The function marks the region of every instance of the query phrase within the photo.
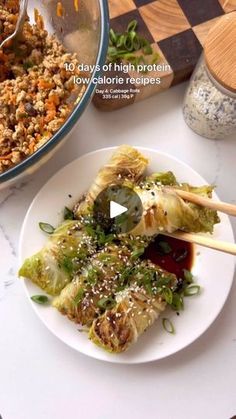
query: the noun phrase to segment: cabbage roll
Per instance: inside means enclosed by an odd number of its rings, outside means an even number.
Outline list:
[[[58,295],[63,288],[71,281],[77,271],[81,269],[83,265],[87,263],[87,258],[93,255],[96,251],[96,243],[91,235],[87,232],[86,227],[81,221],[69,220],[71,221],[66,221],[59,226],[49,238],[47,243],[42,250],[26,260],[20,270],[19,275],[32,281],[50,295]]]
[[[114,293],[123,286],[134,266],[139,257],[144,251],[149,242],[144,239],[139,238],[138,243],[126,238],[124,242],[119,245],[113,243],[106,246],[91,258],[86,267],[83,268],[82,272],[73,279],[73,281],[64,288],[59,296],[54,299],[53,306],[59,310],[63,314],[73,321],[80,324],[90,326],[95,317],[102,313],[104,309],[112,306],[114,302]]]
[[[143,206],[143,214],[140,222],[131,233],[135,235],[144,235],[151,236],[163,232],[171,233],[177,230],[181,230],[187,232],[207,232],[212,233],[215,224],[221,222],[216,211],[196,205],[184,200],[175,193],[175,188],[184,190],[210,198],[212,195],[213,186],[194,187],[185,183],[179,184],[171,171],[166,173],[159,173],[151,175],[138,185],[134,189],[141,199]]]
[[[126,351],[155,321],[165,309],[168,303],[171,303],[172,296],[177,286],[177,280],[175,276],[163,270],[150,262],[141,262],[141,263],[136,269],[133,274],[133,283],[128,287],[116,294],[116,305],[94,320],[89,332],[90,339],[96,344],[106,350],[113,353],[118,353]]]
[[[189,183],[179,183],[176,178],[173,172],[169,171],[168,172],[164,172],[154,173],[146,177],[140,184],[140,186],[144,187],[145,186],[149,188],[153,186],[171,186],[171,187],[180,189],[185,191],[194,193],[201,196],[210,198],[212,197],[212,193],[214,189],[214,186],[210,185],[205,185],[198,187],[193,186],[188,184]]]
[[[91,210],[95,199],[99,194],[109,186],[113,184],[122,184],[127,181],[132,184],[138,182],[141,178],[148,164],[148,159],[143,156],[139,151],[132,147],[127,145],[122,145],[115,151],[110,160],[99,172],[88,192],[84,201],[75,206],[74,212],[76,216]]]

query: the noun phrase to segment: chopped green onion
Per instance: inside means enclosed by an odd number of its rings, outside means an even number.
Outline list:
[[[98,301],[97,305],[100,309],[105,310],[110,309],[114,307],[116,303],[113,297],[109,296],[111,297],[106,297],[102,298]]]
[[[137,259],[141,256],[142,256],[145,250],[143,247],[142,248],[136,249],[131,253],[131,258],[133,259]]]
[[[74,220],[74,214],[72,210],[71,210],[67,207],[65,207],[64,210],[64,220]]]
[[[138,25],[138,21],[137,20],[133,20],[128,24],[127,28],[127,32],[132,32],[136,30]]]
[[[170,288],[163,288],[162,290],[162,294],[165,299],[166,303],[171,305],[173,300],[173,293]]]
[[[110,243],[115,239],[115,235],[113,234],[108,234],[106,235],[99,225],[98,227],[97,225],[96,229],[92,226],[91,225],[87,225],[85,228],[88,235],[92,237],[93,239],[97,240],[99,246],[103,246]]]
[[[188,284],[192,284],[193,280],[193,274],[189,271],[185,269],[183,269],[184,274],[184,278]]]
[[[152,65],[157,63],[160,59],[160,57],[158,53],[154,53],[153,55],[152,64],[151,62]]]
[[[123,34],[117,33],[112,29],[110,30],[109,37],[109,45],[108,49],[107,58],[108,62],[116,62],[120,60],[124,60],[130,62],[136,67],[141,63],[146,64],[145,56],[153,54],[152,64],[156,63],[159,59],[159,55],[157,53],[153,53],[153,49],[149,41],[138,34],[137,31],[138,21],[133,19],[128,25],[127,30]],[[141,50],[142,50],[143,54],[142,56],[136,56],[135,52]],[[148,70],[143,70],[144,74]]]
[[[118,48],[122,48],[120,47],[124,46],[125,40],[126,38],[124,34],[123,34],[117,37],[116,47]],[[115,48],[116,53],[117,53],[117,49]]]
[[[162,320],[162,324],[165,331],[171,334],[174,334],[175,333],[175,329],[171,321],[167,318],[163,318]]]
[[[82,288],[80,288],[75,298],[74,299],[74,304],[76,305],[80,304],[80,303],[83,299],[84,298],[85,290]]]
[[[141,44],[140,39],[136,36],[138,35],[136,35],[133,40],[133,47],[134,51],[136,51],[140,50],[141,46]],[[137,58],[139,58],[138,56]]]
[[[138,44],[137,49],[134,48],[134,43],[133,39],[131,39],[130,35],[129,37],[125,37],[124,46],[125,47],[127,51],[131,52],[135,50],[137,50],[139,49],[140,44]]]
[[[163,254],[167,254],[171,253],[172,249],[168,242],[164,241],[160,241],[159,243],[158,241],[158,251],[160,248],[160,250]]]
[[[109,46],[108,49],[108,55],[110,58],[111,60],[113,56],[116,57],[117,51],[116,47],[113,46]]]
[[[98,260],[99,260],[105,264],[112,263],[116,262],[117,260],[116,256],[114,255],[112,255],[107,253],[103,253],[98,256]]]
[[[88,270],[87,274],[87,278],[90,285],[95,285],[97,281],[99,272],[97,268],[93,267],[92,267]]]
[[[118,287],[117,292],[123,290],[129,283],[129,279],[132,274],[134,274],[135,270],[135,267],[126,267],[120,274],[118,281],[119,283]]]
[[[129,35],[130,38],[133,42],[137,36],[136,37],[136,32],[135,31],[131,31]]]
[[[114,31],[111,27],[110,32],[110,38],[111,42],[115,44],[117,41],[117,33],[116,35]]]
[[[178,311],[183,310],[184,308],[184,303],[182,295],[177,294],[179,293],[174,292],[172,298],[172,302],[171,306],[173,310]]]
[[[201,288],[200,286],[195,284],[190,284],[192,285],[187,286],[184,291],[184,296],[189,297],[187,296],[191,296],[198,295],[200,292]]]
[[[162,287],[170,284],[170,282],[172,279],[171,277],[167,278],[157,277],[157,282],[156,286],[158,287]]]
[[[116,237],[114,234],[108,234],[107,236],[106,234],[105,243],[105,244],[109,244],[109,243],[113,242]]]
[[[38,304],[43,305],[48,304],[49,300],[50,299],[46,296],[44,295],[33,295],[35,296],[31,296],[31,300]]]
[[[151,295],[153,294],[153,287],[151,283],[150,282],[146,282],[145,284],[144,282],[144,286],[148,294]]]
[[[150,44],[149,45],[145,45],[143,48],[143,51],[145,55],[152,55],[153,51],[153,50]]]
[[[90,236],[92,236],[94,238],[96,235],[96,233],[94,229],[91,225],[86,225],[88,226],[85,226],[86,233]]]
[[[55,230],[55,228],[50,224],[42,222],[39,222],[39,226],[42,231],[48,234],[53,234]]]

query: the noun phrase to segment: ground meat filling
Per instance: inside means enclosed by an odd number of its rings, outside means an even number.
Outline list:
[[[72,99],[79,97],[80,89],[74,83],[74,74],[78,75],[78,71],[73,72],[65,70],[65,62],[72,62],[77,68],[78,62],[76,54],[69,54],[55,36],[49,35],[43,26],[43,21],[40,15],[36,13],[36,23],[32,25],[26,21],[24,28],[22,42],[13,50],[8,46],[0,51],[0,174],[14,166],[33,153],[51,138],[54,133],[61,127],[73,108]],[[0,0],[0,31],[2,38],[14,31],[15,19],[18,5],[18,1],[8,0]],[[1,27],[5,28],[2,33]]]

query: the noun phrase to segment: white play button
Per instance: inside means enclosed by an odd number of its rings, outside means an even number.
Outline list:
[[[141,200],[138,195],[134,190],[122,185],[111,185],[100,192],[100,193],[96,198],[94,204],[93,213],[95,222],[103,229],[106,234],[112,233],[119,234],[125,234],[134,229],[141,220],[143,211]]]
[[[128,211],[128,208],[125,207],[113,201],[110,201],[110,217],[111,219],[116,217]]]

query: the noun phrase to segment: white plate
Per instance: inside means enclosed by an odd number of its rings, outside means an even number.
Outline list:
[[[157,360],[175,353],[193,342],[207,330],[220,312],[227,298],[232,284],[234,271],[234,256],[199,247],[196,251],[196,255],[193,270],[198,282],[202,286],[203,290],[200,296],[187,298],[185,302],[185,310],[178,316],[173,311],[167,314],[174,324],[176,331],[176,335],[171,335],[164,331],[160,318],[138,341],[132,348],[125,353],[117,355],[109,354],[91,343],[86,334],[77,332],[79,327],[60,314],[54,308],[41,306],[31,302],[34,310],[42,321],[50,331],[69,346],[86,355],[109,362],[134,364]],[[87,154],[71,163],[58,172],[41,190],[34,199],[28,211],[23,224],[20,241],[20,263],[27,257],[38,251],[44,244],[46,240],[45,235],[38,229],[38,222],[42,221],[57,225],[62,219],[62,211],[65,206],[71,207],[76,201],[88,188],[93,181],[100,167],[105,164],[115,148],[109,148]],[[150,159],[149,172],[172,170],[180,181],[186,181],[192,184],[199,185],[206,184],[203,178],[187,165],[169,155],[154,150],[139,148]],[[221,215],[221,223],[215,227],[214,238],[234,242],[233,232],[228,216]],[[25,289],[28,296],[39,293],[39,289],[29,281],[25,281]],[[72,199],[67,195],[72,194]]]

